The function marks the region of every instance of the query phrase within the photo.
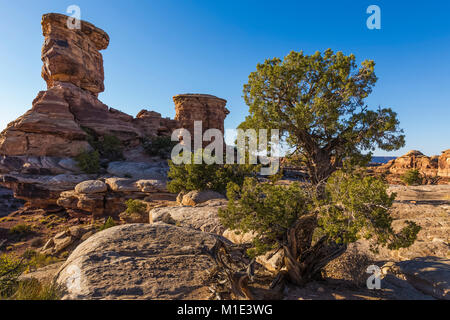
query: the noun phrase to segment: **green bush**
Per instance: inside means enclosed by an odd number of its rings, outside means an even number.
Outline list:
[[[102,136],[97,134],[94,130],[83,126],[83,130],[87,133],[87,139],[90,145],[98,152],[100,156],[111,161],[123,160],[123,146],[121,141],[115,136],[106,134]]]
[[[135,214],[140,214],[145,213],[147,209],[147,205],[141,201],[137,200],[130,199],[126,201],[126,203],[127,207],[126,212],[130,214],[137,213]]]
[[[174,193],[178,193],[182,191],[205,190],[213,190],[225,194],[227,186],[230,182],[232,182],[238,185],[242,185],[246,177],[255,176],[260,166],[252,165],[226,164],[222,165],[218,164],[194,164],[194,154],[191,154],[191,164],[186,164],[176,165],[171,161],[169,161],[170,170],[167,176],[171,179],[168,184],[168,191]]]
[[[171,155],[172,148],[179,142],[173,142],[170,136],[159,136],[143,139],[142,143],[145,151],[148,155],[153,156],[158,156],[165,159],[169,159]]]
[[[18,278],[26,268],[26,264],[24,263],[24,259],[20,260],[10,256],[6,255],[2,255],[0,258],[0,298],[7,298],[11,296],[15,291],[18,284]]]
[[[283,250],[286,258],[284,262],[289,278],[293,283],[301,285],[317,276],[328,263],[344,253],[348,244],[356,241],[361,238],[373,239],[376,247],[385,246],[392,250],[410,246],[415,240],[420,229],[414,222],[406,221],[406,226],[399,232],[395,232],[392,227],[393,219],[389,213],[396,195],[387,195],[387,185],[377,178],[341,171],[337,171],[330,177],[323,192],[318,190],[315,185],[309,186],[294,183],[288,186],[280,186],[269,183],[260,183],[255,179],[247,178],[242,186],[233,183],[229,183],[227,195],[229,200],[226,210],[219,210],[219,216],[223,225],[227,228],[243,232],[253,232],[257,235],[254,239],[252,248],[248,252],[250,256],[258,256],[274,249]]]
[[[96,150],[90,152],[86,151],[82,151],[76,158],[77,163],[80,169],[84,172],[88,174],[95,174],[99,172],[100,170],[100,156],[99,152]]]
[[[27,271],[31,267],[40,267],[50,263],[48,259],[44,259],[42,255],[36,253],[28,250],[22,257],[21,259],[6,255],[0,256],[0,299],[19,300],[59,300],[61,296],[61,292],[55,284],[46,283],[42,283],[35,279],[29,279],[20,281],[19,277],[22,273]]]
[[[116,226],[116,223],[115,223],[113,218],[112,217],[108,217],[108,218],[104,224],[99,228],[99,231],[102,231]]]
[[[402,176],[402,180],[405,184],[410,185],[421,185],[422,183],[423,178],[418,169],[412,169],[408,171]]]

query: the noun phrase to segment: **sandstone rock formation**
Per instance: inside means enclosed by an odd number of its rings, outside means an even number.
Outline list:
[[[442,155],[439,157],[438,162],[438,175],[442,177],[450,178],[450,149],[447,150],[442,152]]]
[[[204,299],[210,294],[207,283],[210,272],[216,265],[213,256],[213,249],[216,243],[216,236],[191,229],[162,224],[151,225],[145,224],[132,224],[111,228],[96,234],[76,248],[62,267],[57,277],[57,283],[66,289],[63,299],[105,299],[109,300],[132,299],[161,300]]]
[[[91,181],[85,181],[75,186],[75,190],[61,192],[56,204],[61,207],[67,210],[68,214],[73,216],[84,215],[92,215],[93,218],[105,216],[117,217],[122,212],[126,209],[125,202],[129,199],[135,199],[160,200],[165,197],[172,198],[175,196],[167,193],[164,181],[154,180],[137,180],[122,178],[108,178],[103,181],[99,180]]]
[[[401,175],[412,169],[417,169],[424,174],[432,176],[436,176],[438,172],[438,163],[436,158],[431,158],[426,156],[419,151],[413,150],[402,156],[393,160],[389,161],[386,165],[382,166],[383,169],[388,169],[389,173]]]
[[[104,90],[104,81],[103,58],[99,51],[107,48],[109,44],[109,37],[104,31],[85,21],[81,21],[81,29],[71,29],[67,28],[67,16],[60,14],[50,13],[52,14],[45,14],[42,19],[42,28],[45,41],[42,50],[42,60],[44,64],[42,70],[42,76],[47,83],[49,89],[54,87],[56,82],[69,82],[96,95]]]
[[[81,242],[85,241],[97,231],[95,226],[73,226],[67,230],[57,234],[52,238],[48,240],[45,244],[40,250],[41,253],[47,255],[57,255],[63,251],[69,249],[73,249],[78,246]]]
[[[42,77],[46,81],[48,90],[39,92],[30,110],[7,126],[0,136],[0,184],[13,190],[16,197],[28,201],[30,205],[46,207],[56,204],[61,192],[74,190],[75,185],[85,180],[98,179],[99,176],[82,175],[73,158],[83,151],[91,151],[93,147],[89,141],[107,136],[113,136],[119,139],[122,144],[125,161],[108,163],[105,171],[99,173],[112,176],[139,179],[150,179],[165,180],[167,176],[168,166],[157,162],[145,152],[142,141],[157,136],[171,136],[174,129],[186,126],[190,128],[195,120],[203,121],[204,130],[212,127],[223,131],[225,118],[228,112],[225,107],[226,101],[212,96],[204,95],[181,95],[174,98],[177,113],[176,120],[161,117],[159,113],[143,110],[135,118],[102,103],[98,98],[98,94],[104,90],[104,80],[103,59],[100,51],[108,47],[109,37],[104,31],[85,21],[81,21],[81,29],[69,29],[66,24],[68,16],[51,13],[42,17],[42,28],[45,39],[42,51]],[[86,208],[93,208],[98,199],[91,195],[81,203],[90,203]]]
[[[414,169],[418,170],[424,178],[424,182],[430,183],[430,181],[434,181],[433,183],[437,182],[445,184],[450,176],[450,150],[444,151],[441,156],[433,156],[429,157],[416,150],[412,150],[406,154],[393,160],[391,160],[385,164],[375,168],[375,172],[387,175],[388,179],[391,183],[400,183],[400,177],[408,171]]]
[[[53,13],[44,15],[42,19],[42,27],[45,40],[42,51],[42,59],[43,63],[42,76],[47,83],[48,90],[39,93],[33,104],[32,109],[9,125],[0,135],[0,154],[10,156],[40,156],[73,157],[90,148],[87,138],[86,127],[99,136],[113,135],[120,139],[126,148],[136,147],[144,136],[167,135],[178,125],[176,121],[162,118],[159,114],[142,110],[135,119],[131,116],[103,104],[97,97],[100,92],[104,91],[103,57],[99,51],[108,48],[109,38],[104,31],[87,22],[82,21],[80,30],[67,28],[67,16]]]
[[[210,95],[200,94],[182,94],[174,97],[173,99],[175,103],[176,115],[176,119],[179,123],[179,128],[187,129],[191,134],[191,138],[194,139],[194,121],[202,121],[202,134],[209,129],[217,129],[224,133],[224,121],[229,112],[225,107],[227,102],[226,100]],[[204,142],[204,146],[208,145],[211,142]]]

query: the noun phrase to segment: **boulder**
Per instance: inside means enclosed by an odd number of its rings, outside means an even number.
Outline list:
[[[212,200],[194,207],[169,207],[155,208],[149,212],[149,220],[151,224],[162,222],[195,229],[220,235],[223,235],[224,228],[221,224],[218,215],[218,209],[226,207],[226,201],[222,200]]]
[[[182,195],[181,203],[180,204],[184,206],[195,206],[213,199],[225,199],[227,198],[223,195],[217,192],[209,190],[204,190],[206,191],[192,191]]]
[[[57,255],[61,253],[66,250],[72,250],[79,244],[97,231],[95,226],[74,226],[66,230],[56,234],[53,238],[49,239],[43,247],[38,250],[43,254],[48,255]]]
[[[62,267],[57,277],[57,283],[65,289],[64,299],[81,299],[128,300],[132,299],[161,300],[204,299],[210,294],[207,286],[208,276],[216,264],[212,256],[212,250],[216,242],[216,236],[191,229],[162,224],[151,225],[147,224],[130,224],[111,228],[96,234],[77,247],[72,253]]]
[[[89,181],[84,181],[79,184],[75,187],[75,192],[79,193],[80,194],[88,194],[103,193],[107,191],[107,186],[104,182],[97,180],[87,180]]]
[[[162,192],[166,192],[166,185],[165,181],[159,180],[139,180],[123,178],[109,178],[105,180],[105,181],[108,186],[112,191],[117,192],[142,192],[149,193]]]
[[[255,237],[255,233],[254,232],[250,232],[244,233],[236,231],[237,230],[226,229],[223,234],[223,236],[231,241],[236,244],[240,244],[251,243]]]

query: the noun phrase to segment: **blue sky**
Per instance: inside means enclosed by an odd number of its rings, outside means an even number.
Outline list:
[[[376,73],[379,80],[373,93],[367,101],[370,107],[391,106],[398,114],[407,139],[406,147],[392,153],[377,150],[376,155],[401,155],[412,149],[417,149],[429,155],[437,154],[450,147],[450,1],[352,1],[348,0],[334,1],[231,1],[174,1],[166,0],[156,1],[130,0],[126,1],[74,0],[44,1],[0,0],[0,27],[2,38],[0,45],[0,125],[1,129],[28,110],[38,91],[47,89],[40,75],[41,68],[40,53],[43,40],[40,27],[41,14],[52,12],[65,13],[68,6],[75,4],[81,8],[82,18],[105,30],[111,37],[110,47],[103,52],[105,71],[105,91],[99,98],[108,105],[133,115],[143,108],[154,110],[165,116],[175,117],[173,96],[180,93],[208,93],[227,99],[231,113],[226,120],[225,128],[234,128],[247,116],[248,109],[242,98],[242,88],[250,72],[254,71],[257,63],[273,57],[283,57],[293,50],[311,53],[329,48],[349,54],[354,53],[359,61],[372,58],[376,63]],[[374,3],[381,8],[381,30],[369,30],[366,26],[366,8]]]

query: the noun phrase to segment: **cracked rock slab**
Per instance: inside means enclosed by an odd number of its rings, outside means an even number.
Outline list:
[[[113,300],[136,299],[159,300],[192,299],[203,299],[208,295],[207,282],[209,272],[216,264],[211,254],[217,239],[214,235],[187,228],[182,228],[160,223],[155,225],[143,224],[133,224],[114,227],[96,234],[78,246],[61,268],[57,277],[57,283],[63,286],[66,290],[63,299],[98,299]]]

